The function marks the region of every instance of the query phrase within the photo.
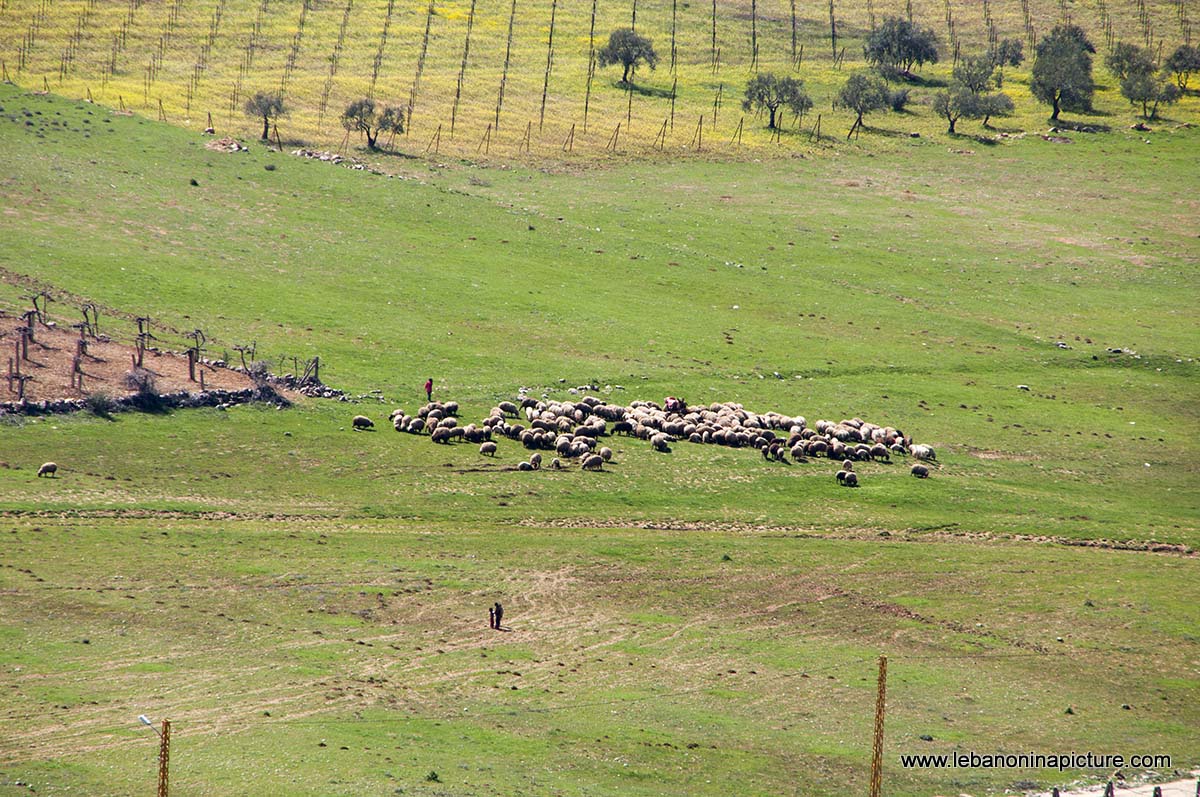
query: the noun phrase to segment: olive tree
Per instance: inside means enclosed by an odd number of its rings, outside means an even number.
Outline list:
[[[886,85],[881,80],[859,73],[850,76],[839,91],[834,103],[835,107],[844,108],[856,112],[856,120],[848,133],[847,138],[855,134],[863,125],[863,117],[868,113],[885,108],[888,104],[888,93]]]
[[[744,110],[767,110],[769,114],[768,129],[776,129],[776,112],[782,107],[788,107],[798,115],[812,108],[814,103],[803,89],[803,81],[789,76],[780,77],[772,73],[763,72],[748,80],[742,105]]]
[[[349,131],[357,131],[364,135],[369,149],[376,149],[379,136],[384,133],[402,133],[404,129],[404,112],[402,108],[391,106],[377,106],[372,98],[362,98],[347,105],[341,117],[342,126]]]
[[[1096,50],[1080,27],[1073,25],[1058,25],[1037,45],[1030,85],[1031,92],[1037,100],[1052,107],[1051,120],[1057,120],[1061,110],[1087,111],[1091,109],[1094,90],[1091,55]]]
[[[953,80],[974,94],[980,94],[989,91],[995,86],[996,68],[991,59],[968,57],[960,60],[953,68],[952,73]]]
[[[886,72],[892,71],[910,75],[913,65],[920,66],[938,61],[937,38],[932,29],[920,29],[906,19],[899,17],[887,17],[869,36],[863,51],[867,61],[873,66]]]
[[[1137,74],[1149,74],[1155,71],[1153,60],[1149,52],[1138,45],[1125,42],[1117,42],[1114,48],[1104,59],[1105,67],[1120,81],[1124,81],[1131,76]]]
[[[601,68],[620,63],[623,67],[622,84],[628,84],[631,73],[644,61],[652,70],[656,68],[659,58],[653,47],[650,39],[640,35],[630,28],[613,30],[606,45],[597,52],[598,61]]]
[[[1023,42],[1017,38],[1008,38],[998,41],[993,49],[991,56],[993,62],[998,69],[1008,66],[1015,67],[1020,65],[1024,59],[1024,51]]]
[[[952,71],[954,87],[951,91],[940,92],[933,100],[933,110],[951,123],[949,133],[955,133],[954,126],[958,118],[982,118],[986,128],[991,116],[1009,116],[1014,108],[1011,98],[1002,92],[995,91],[1000,82],[1000,73],[992,58],[967,57],[961,60]],[[963,91],[971,96],[960,96]]]
[[[282,95],[276,92],[257,92],[247,100],[244,109],[247,116],[256,119],[261,119],[263,124],[261,140],[268,140],[271,121],[287,115],[288,111],[284,103]]]
[[[1183,93],[1176,83],[1169,80],[1169,75],[1157,75],[1152,72],[1135,72],[1122,80],[1120,86],[1121,94],[1133,104],[1141,104],[1143,117],[1147,119],[1155,119],[1160,104],[1169,105],[1178,102]]]
[[[1200,72],[1200,48],[1185,44],[1177,48],[1166,60],[1164,64],[1164,71],[1174,75],[1178,86],[1181,91],[1186,91],[1189,80],[1192,73]]]
[[[980,105],[979,96],[960,84],[955,89],[939,91],[933,96],[931,104],[933,112],[948,121],[948,134],[956,134],[956,122],[962,117],[977,118],[982,115],[979,111]]]

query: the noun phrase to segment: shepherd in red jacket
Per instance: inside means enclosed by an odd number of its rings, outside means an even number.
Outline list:
[[[432,396],[433,382],[432,378],[428,378],[425,384],[424,388],[427,394],[427,401],[432,401]]]

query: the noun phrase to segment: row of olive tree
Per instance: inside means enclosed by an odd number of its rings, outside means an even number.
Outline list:
[[[1058,25],[1037,44],[1029,90],[1038,101],[1052,107],[1051,119],[1057,121],[1062,110],[1090,112],[1095,88],[1092,72],[1094,47],[1080,26]],[[1025,57],[1020,39],[1006,39],[996,42],[987,56],[962,58],[953,68],[951,85],[931,97],[932,110],[947,121],[952,134],[959,119],[982,119],[986,128],[991,117],[1008,116],[1013,112],[1013,100],[1001,91],[1004,66],[1018,66]],[[1182,95],[1192,74],[1200,71],[1200,49],[1187,45],[1181,46],[1157,69],[1148,50],[1121,41],[1105,60],[1106,67],[1120,80],[1121,93],[1132,103],[1141,103],[1144,117],[1153,119],[1160,105],[1175,103]],[[933,29],[921,28],[901,17],[889,17],[871,32],[863,49],[866,60],[885,81],[914,80],[913,69],[939,62],[938,41]],[[746,87],[742,108],[768,113],[768,129],[778,128],[778,112],[785,107],[799,116],[814,106],[800,79],[766,72],[753,75]],[[890,106],[901,111],[908,98],[908,89],[893,90],[881,79],[856,73],[840,88],[833,105],[856,113],[850,136],[862,130],[864,115]],[[644,64],[655,70],[659,59],[651,40],[628,27],[612,31],[606,45],[596,53],[600,67],[622,66],[620,85],[629,86],[637,68]],[[376,149],[380,135],[403,133],[405,125],[403,108],[377,104],[369,97],[350,102],[340,118],[345,130],[362,134],[369,149]],[[246,101],[245,114],[263,122],[262,139],[268,139],[271,124],[289,112],[280,93],[259,92]]]
[[[341,122],[346,131],[359,133],[365,137],[368,148],[377,150],[379,137],[384,134],[392,135],[404,132],[404,111],[401,107],[377,104],[372,98],[362,98],[349,103],[341,115]],[[281,94],[276,92],[258,92],[248,99],[244,109],[247,116],[261,120],[263,125],[261,140],[268,140],[272,122],[288,115],[289,111]]]

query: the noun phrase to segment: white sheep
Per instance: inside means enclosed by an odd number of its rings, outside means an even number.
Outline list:
[[[603,470],[603,458],[599,455],[590,455],[583,460],[582,467],[585,470]]]
[[[605,462],[611,461],[613,454],[612,450],[607,447],[601,447],[598,453]]]
[[[356,415],[352,420],[352,428],[356,430],[364,430],[373,429],[374,425],[373,421],[366,416]]]
[[[542,461],[542,455],[536,451],[535,453],[531,455],[529,461],[534,470],[540,469]]]
[[[497,443],[489,441],[481,444],[479,449],[480,455],[495,456],[497,449]]]
[[[915,444],[910,447],[910,454],[915,458],[919,460],[926,461],[936,460],[936,454],[934,450],[931,446],[920,444]]]

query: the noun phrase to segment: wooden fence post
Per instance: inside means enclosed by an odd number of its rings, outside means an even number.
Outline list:
[[[879,667],[872,761],[870,788],[870,797],[881,797],[882,766],[886,696],[887,656],[881,655],[879,659]]]

